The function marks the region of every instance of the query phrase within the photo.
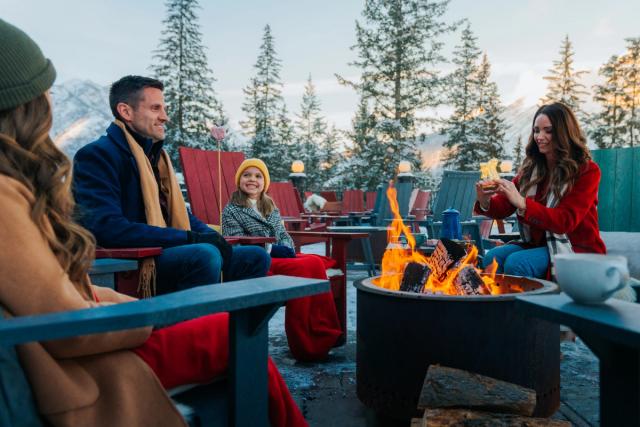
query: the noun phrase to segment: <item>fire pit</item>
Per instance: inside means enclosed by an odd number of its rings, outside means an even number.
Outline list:
[[[357,281],[357,348],[356,363],[357,395],[362,402],[379,413],[393,418],[406,419],[415,415],[420,392],[428,366],[435,364],[466,370],[534,389],[537,393],[536,416],[551,416],[559,406],[560,359],[559,326],[542,320],[526,318],[514,310],[515,295],[557,292],[557,286],[549,281],[495,274],[497,263],[484,272],[476,268],[477,249],[471,245],[461,246],[451,241],[441,240],[430,258],[414,250],[415,242],[409,229],[403,224],[398,212],[394,189],[390,188],[388,195],[395,218],[388,234],[389,247],[382,258],[382,276]],[[398,239],[403,233],[409,245],[402,245]]]
[[[534,389],[537,393],[536,416],[549,416],[557,410],[560,401],[559,344],[559,329],[557,325],[537,319],[526,319],[514,310],[515,294],[476,296],[457,296],[424,294],[388,290],[372,284],[371,279],[363,279],[355,283],[357,290],[357,396],[365,405],[384,415],[402,419],[414,416],[426,371],[430,364],[439,364],[478,373]],[[497,275],[496,279],[501,283],[521,287],[529,294],[556,292],[558,286],[547,281]]]

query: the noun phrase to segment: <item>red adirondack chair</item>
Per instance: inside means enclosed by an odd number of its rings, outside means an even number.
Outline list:
[[[367,191],[366,194],[366,209],[367,211],[371,211],[375,208],[375,204],[377,196],[377,192],[375,191]]]
[[[414,215],[416,220],[424,220],[430,212],[429,205],[431,195],[431,191],[417,190],[416,196],[409,214]]]
[[[343,192],[342,203],[342,213],[344,214],[365,212],[364,198],[364,194],[362,190],[354,189],[356,190],[346,190]]]
[[[193,214],[201,220],[209,224],[220,225],[220,213],[235,189],[235,173],[239,165],[244,159],[244,154],[240,152],[227,152],[209,151],[180,147],[179,152],[187,189],[188,196]],[[306,244],[321,242],[326,242],[327,255],[336,260],[336,268],[343,272],[329,277],[336,307],[343,331],[343,340],[346,340],[347,325],[346,306],[346,246],[351,239],[368,237],[366,233],[324,233],[309,231],[288,231],[296,245],[297,249]],[[299,218],[302,209],[302,205],[297,192],[291,183],[282,183],[272,182],[268,193],[274,200],[281,212],[297,212]],[[288,196],[280,199],[276,196],[282,188],[282,194],[286,194],[284,188],[291,192]],[[218,164],[222,167],[221,175],[218,174]],[[248,238],[242,237],[241,239],[265,239],[263,238]],[[219,175],[223,182],[218,182]]]
[[[336,202],[338,201],[337,196],[335,191],[321,191],[320,194],[320,196],[327,200],[329,202]]]

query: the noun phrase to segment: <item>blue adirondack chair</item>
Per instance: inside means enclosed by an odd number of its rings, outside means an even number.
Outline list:
[[[462,231],[463,235],[469,235],[476,244],[481,254],[483,253],[483,240],[480,233],[479,221],[485,217],[473,218],[473,206],[476,199],[475,184],[480,178],[480,172],[474,171],[451,171],[445,170],[443,174],[439,189],[436,195],[433,207],[433,215],[427,217],[427,219],[418,223],[426,227],[430,238],[439,238],[442,222],[443,212],[447,209],[452,208],[457,210],[460,214],[460,221],[462,225]]]
[[[29,342],[64,338],[152,325],[164,325],[219,312],[230,312],[229,354],[229,370],[225,380],[212,385],[199,386],[179,393],[170,393],[188,423],[193,426],[268,426],[267,401],[267,381],[268,321],[279,307],[287,300],[329,291],[329,281],[281,276],[267,277],[211,286],[203,286],[139,301],[89,309],[4,319],[0,308],[0,392],[0,427],[38,427],[46,425],[36,411],[31,389],[16,354],[15,345]],[[264,366],[264,369],[246,369],[247,366]]]

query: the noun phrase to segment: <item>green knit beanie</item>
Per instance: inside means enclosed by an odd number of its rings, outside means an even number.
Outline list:
[[[0,20],[0,111],[15,108],[39,96],[51,87],[56,77],[56,72],[50,60],[46,59],[37,44],[21,30],[1,19]]]

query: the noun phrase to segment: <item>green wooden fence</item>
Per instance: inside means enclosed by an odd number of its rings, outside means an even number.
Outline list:
[[[593,160],[599,165],[602,174],[599,190],[599,203],[598,207],[599,223],[601,231],[640,231],[640,147],[628,148],[592,150]]]

